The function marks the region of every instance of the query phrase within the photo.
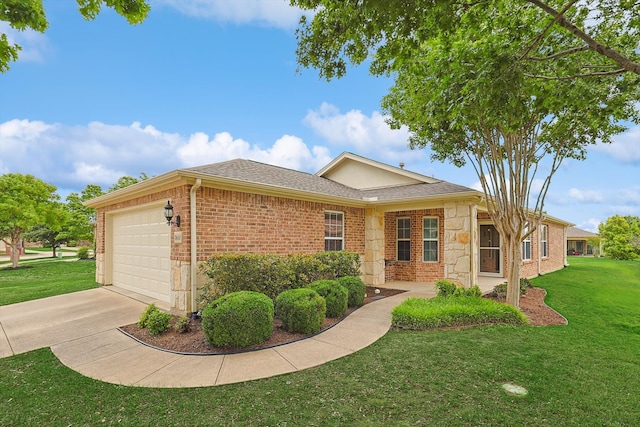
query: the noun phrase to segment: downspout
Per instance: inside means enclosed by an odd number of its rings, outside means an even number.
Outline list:
[[[197,239],[196,198],[196,192],[201,186],[201,180],[199,177],[190,190],[190,236],[191,248],[190,250],[191,262],[190,266],[191,270],[190,278],[191,292],[191,307],[192,313],[197,313],[196,304],[197,278],[198,267],[197,269]]]

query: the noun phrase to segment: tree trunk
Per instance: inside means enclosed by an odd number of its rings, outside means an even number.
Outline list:
[[[20,240],[19,235],[17,236],[12,237],[11,246],[11,254],[12,266],[13,268],[17,268],[19,264],[19,261],[21,253],[21,238]]]
[[[519,309],[520,285],[520,271],[522,254],[521,253],[521,241],[510,235],[505,235],[505,246],[507,250],[506,256],[507,260],[506,266],[507,274],[507,290],[506,303]]]

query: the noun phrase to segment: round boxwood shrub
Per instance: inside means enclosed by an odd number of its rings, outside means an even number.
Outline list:
[[[307,287],[316,291],[321,296],[325,298],[326,302],[326,317],[332,318],[341,316],[346,312],[348,304],[348,291],[345,287],[341,285],[335,280],[319,280],[307,285]]]
[[[337,279],[338,283],[346,288],[348,292],[348,307],[354,307],[361,306],[364,302],[366,291],[366,286],[364,282],[359,277],[351,276],[345,276]]]
[[[261,293],[250,291],[240,291],[227,294],[211,302],[202,312],[202,326],[207,342],[213,346],[222,347],[226,346],[245,347],[263,342],[270,336],[273,330],[274,312],[273,301],[267,296]]]
[[[282,321],[282,328],[290,332],[298,332],[306,334],[316,333],[320,330],[325,319],[326,304],[325,299],[312,289],[304,288],[298,288],[285,291],[278,295],[275,301],[275,311],[276,317]]]

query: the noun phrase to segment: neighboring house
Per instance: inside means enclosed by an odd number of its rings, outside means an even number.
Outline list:
[[[444,277],[467,287],[475,285],[479,276],[505,277],[504,253],[499,235],[486,212],[481,192],[344,152],[315,175],[241,159],[173,171],[88,201],[86,205],[97,209],[97,266],[96,279],[98,283],[116,285],[167,302],[177,311],[196,311],[196,293],[203,280],[198,274],[198,264],[217,253],[313,253],[326,250],[345,250],[361,254],[363,278],[368,285],[380,285],[388,281],[433,282]],[[530,277],[560,269],[566,265],[566,222],[548,216],[540,227],[523,245],[524,256],[522,276]],[[180,219],[180,227],[168,225],[162,212],[168,200]]]
[[[593,246],[588,243],[592,240],[599,239],[598,235],[594,233],[574,227],[569,227],[567,230],[567,255],[591,255],[600,254],[600,245]]]

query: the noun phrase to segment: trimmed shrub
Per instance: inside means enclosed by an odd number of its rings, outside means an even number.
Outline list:
[[[298,332],[306,334],[316,333],[320,330],[325,319],[326,305],[325,299],[312,289],[303,288],[289,290],[282,293],[275,300],[275,316],[282,321],[284,329],[290,332]]]
[[[179,318],[178,319],[174,325],[174,330],[179,333],[185,333],[190,331],[191,330],[191,326],[190,319],[184,316]]]
[[[273,301],[267,296],[261,293],[249,291],[241,291],[225,295],[211,302],[202,312],[202,328],[208,343],[214,346],[221,347],[227,346],[244,347],[260,343],[267,339],[273,331],[274,311]]]
[[[366,286],[360,277],[350,276],[344,276],[336,279],[338,283],[346,288],[348,292],[348,307],[354,307],[361,306],[364,302],[366,291]]]
[[[491,291],[491,296],[500,299],[506,299],[507,291],[507,284],[506,282],[495,286],[492,292]],[[524,295],[527,291],[529,289],[533,287],[532,283],[526,278],[520,278],[520,295]]]
[[[146,326],[150,334],[155,336],[169,329],[172,316],[168,313],[167,313],[158,310],[151,313],[146,320]]]
[[[443,296],[430,299],[418,298],[409,298],[392,310],[392,327],[414,330],[422,330],[432,328],[465,326],[497,323],[518,325],[527,324],[527,320],[523,313],[514,307],[485,298],[469,297],[449,298]]]
[[[307,288],[313,289],[315,291],[326,300],[326,317],[332,318],[341,316],[346,312],[348,304],[348,289],[339,284],[337,280],[319,280],[307,285]]]
[[[138,328],[143,328],[147,327],[147,323],[150,316],[152,314],[159,311],[159,310],[156,305],[152,303],[152,304],[148,305],[145,309],[141,315],[137,324]]]
[[[202,288],[200,300],[201,305],[205,306],[215,299],[226,294],[245,290],[263,293],[273,299],[283,291],[302,287],[311,282],[322,279],[333,279],[344,276],[358,276],[360,272],[360,259],[358,254],[342,251],[336,252],[322,252],[314,255],[300,254],[283,256],[272,254],[217,254],[200,265],[200,269],[209,279]]]
[[[453,294],[454,297],[480,297],[482,296],[482,292],[480,288],[476,285],[475,286],[468,288],[460,287],[456,287],[456,288]]]
[[[436,281],[437,296],[442,297],[452,296],[456,290],[457,287],[455,283],[444,279]]]
[[[77,254],[78,259],[88,259],[89,257],[89,249],[91,249],[87,246],[83,246],[79,248],[78,247]]]

